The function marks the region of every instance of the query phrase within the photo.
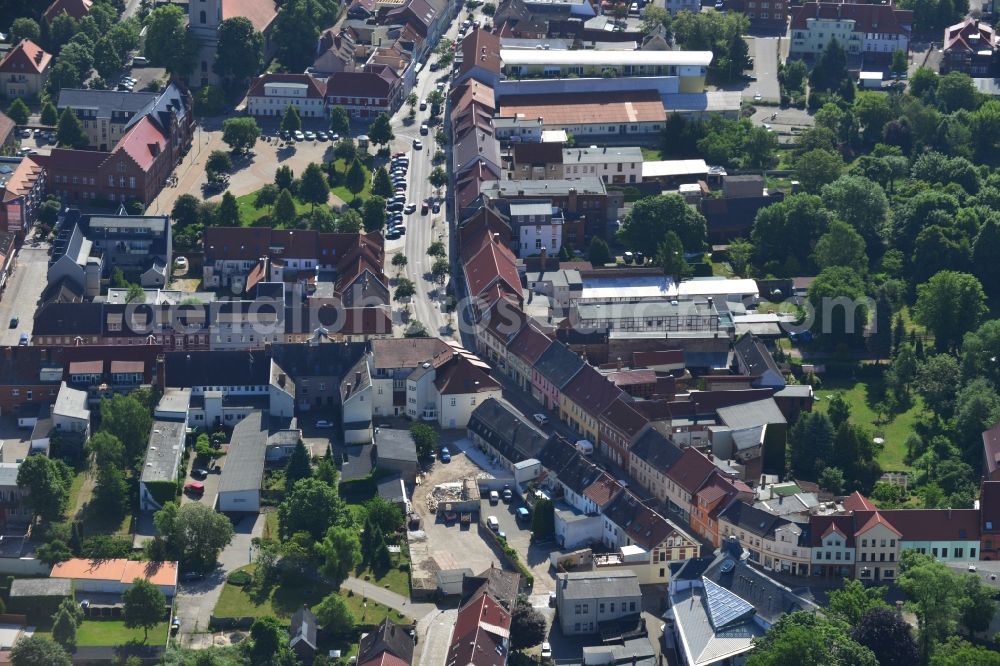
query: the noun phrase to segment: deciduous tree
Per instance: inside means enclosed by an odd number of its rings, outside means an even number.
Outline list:
[[[304,202],[312,204],[313,208],[318,204],[326,204],[329,198],[329,185],[325,176],[320,166],[315,163],[310,163],[303,172],[299,188],[299,196]]]
[[[934,334],[936,348],[942,351],[950,351],[956,349],[963,336],[968,332],[975,329],[987,311],[985,295],[979,281],[970,274],[952,271],[942,271],[932,276],[929,281],[917,287],[917,300],[914,310],[915,319],[930,330]]]
[[[624,223],[620,233],[623,240],[629,248],[645,252],[648,256],[654,256],[658,247],[664,240],[668,231],[673,231],[682,243],[686,252],[698,252],[703,250],[705,246],[707,225],[704,217],[690,206],[678,195],[671,194],[647,197],[636,202]]]
[[[123,605],[123,614],[126,627],[131,628],[140,627],[144,629],[144,641],[148,639],[148,631],[164,620],[166,602],[164,594],[157,586],[145,579],[136,577],[132,582],[131,588],[126,590],[122,595]]]
[[[351,522],[350,512],[334,488],[316,478],[308,478],[297,481],[280,506],[278,513],[280,533],[283,539],[298,532],[307,532],[315,542],[321,540],[332,525],[349,526]]]
[[[369,125],[368,132],[369,140],[376,145],[386,145],[394,139],[394,135],[389,118],[385,113],[380,113],[373,122]]]
[[[330,119],[329,128],[331,132],[345,136],[350,135],[350,116],[342,105],[335,105],[330,110]]]
[[[243,15],[223,20],[218,28],[218,44],[213,69],[218,75],[235,83],[240,83],[258,74],[263,67],[263,37],[260,32],[256,31],[251,21]]]
[[[72,666],[72,661],[66,651],[54,641],[39,634],[31,635],[22,634],[14,644],[11,650],[10,659],[13,666]]]
[[[85,147],[88,143],[88,139],[81,122],[74,112],[69,108],[65,108],[59,118],[56,137],[59,145],[64,147],[77,148]]]
[[[417,453],[419,457],[432,457],[437,449],[439,441],[439,437],[437,431],[427,424],[417,423],[410,426],[410,433],[416,447]]]
[[[197,42],[187,26],[187,18],[182,10],[176,5],[167,5],[155,8],[147,18],[146,25],[145,54],[153,65],[166,68],[169,72],[180,75],[185,75],[192,71],[197,51]]]
[[[230,146],[232,150],[244,154],[249,153],[260,136],[260,129],[255,119],[251,117],[227,118],[223,123],[223,142]]]

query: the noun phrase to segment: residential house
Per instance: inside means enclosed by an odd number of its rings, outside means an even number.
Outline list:
[[[355,50],[357,43],[351,30],[345,29],[329,28],[321,33],[317,49],[318,54],[313,64],[311,71],[315,74],[328,77],[334,73],[346,71],[356,71]]]
[[[33,346],[9,346],[0,348],[0,413],[15,415],[26,405],[51,405],[55,403],[62,380],[63,366],[58,350],[31,345]]]
[[[119,142],[130,127],[145,115],[160,96],[158,93],[108,90],[62,88],[59,93],[57,108],[61,111],[69,108],[79,119],[88,139],[88,145],[104,153]]]
[[[534,364],[546,349],[552,344],[552,340],[532,321],[527,321],[511,340],[508,347],[507,366],[507,373],[514,381],[520,389],[526,391],[530,390],[531,378]]]
[[[47,23],[51,24],[55,18],[65,13],[78,21],[88,15],[93,4],[93,0],[54,0],[43,13],[43,17]]]
[[[465,664],[473,666],[506,666],[510,645],[511,613],[487,592],[487,587],[483,586],[459,608],[446,657],[446,663]]]
[[[173,561],[156,562],[121,559],[91,560],[75,558],[56,564],[50,574],[50,578],[72,580],[77,594],[105,594],[119,596],[131,588],[136,577],[153,584],[167,597],[168,601],[174,597],[178,580],[178,563]]]
[[[786,383],[784,376],[770,352],[761,339],[752,333],[748,332],[734,342],[733,347],[737,372],[742,375],[750,377],[752,388],[772,388],[779,390],[785,387]]]
[[[666,118],[666,114],[660,93],[654,90],[606,92],[598,97],[588,93],[574,92],[551,96],[527,95],[504,95],[500,101],[499,117],[504,118],[540,118],[544,130],[563,130],[585,141],[589,137],[614,136],[629,136],[639,140],[646,136],[662,132]],[[566,53],[608,53],[605,51],[580,51],[566,51]],[[547,57],[553,51],[539,51]],[[517,53],[536,53],[529,49]]]
[[[451,87],[456,88],[470,78],[494,89],[500,80],[500,73],[502,66],[502,61],[500,55],[500,38],[498,34],[475,27],[461,42],[461,61]]]
[[[318,649],[318,620],[308,607],[303,606],[292,615],[289,632],[290,636],[289,646],[300,662],[308,666],[313,661]]]
[[[853,515],[819,515],[810,517],[811,575],[827,578],[853,577],[855,573],[854,565],[856,553]]]
[[[734,501],[719,516],[720,536],[723,541],[735,535],[749,556],[749,560],[767,569],[794,575],[805,576],[809,574],[811,559],[809,524],[797,523],[756,508],[742,501]]]
[[[408,666],[412,663],[414,647],[413,639],[405,628],[385,618],[374,630],[361,636],[357,663],[361,666]]]
[[[980,528],[981,542],[979,552],[980,560],[993,560],[1000,559],[1000,483],[992,480],[984,480],[981,484],[980,503]]]
[[[479,251],[463,264],[463,268],[469,295],[474,301],[476,309],[481,311],[486,308],[498,298],[506,298],[519,307],[523,306],[523,293],[520,276],[516,267],[516,260],[512,252],[497,239],[485,239]]]
[[[554,142],[526,142],[520,141],[512,144],[511,151],[511,179],[522,180],[547,180],[564,178],[564,153],[563,144]]]
[[[502,467],[514,473],[516,463],[537,457],[549,438],[524,418],[509,404],[501,400],[491,398],[484,401],[474,410],[468,424],[468,435],[473,444],[492,458]]]
[[[558,255],[563,245],[565,219],[559,209],[552,206],[550,202],[545,200],[536,201],[516,201],[509,204],[511,226],[518,239],[517,246],[518,256],[523,257],[538,255],[542,257]]]
[[[966,17],[963,21],[945,28],[942,52],[941,73],[960,72],[973,77],[992,77],[994,70],[997,51],[996,29],[976,18]]]
[[[611,572],[594,571],[562,573],[556,574],[556,609],[563,635],[575,635],[599,633],[602,623],[608,623],[642,613],[642,597],[637,577],[632,571],[617,571]]]
[[[636,574],[640,585],[651,584],[663,584],[669,582],[669,564],[699,556],[701,545],[697,539],[675,523],[663,517],[628,490],[621,493],[603,509],[602,516],[604,524],[603,542],[609,548],[617,552],[617,556],[596,561],[597,567],[608,566],[632,568]]]
[[[598,444],[602,454],[627,471],[631,459],[630,451],[648,421],[647,417],[633,407],[630,401],[623,396],[619,396],[614,400],[608,406],[598,417]]]
[[[438,422],[443,428],[465,428],[476,406],[489,398],[499,399],[502,393],[500,384],[488,375],[489,367],[477,359],[475,362],[458,353],[451,361],[435,371],[434,385],[438,396],[438,404],[437,408]]]
[[[634,184],[642,181],[643,156],[640,147],[611,147],[606,146],[599,148],[562,148],[562,178],[573,180],[587,176],[598,176],[607,184]]]
[[[593,443],[598,441],[598,421],[601,414],[616,400],[624,395],[623,391],[616,386],[603,375],[591,366],[585,364],[561,389],[560,394],[559,413],[560,419],[567,423],[579,434]]]
[[[688,524],[690,518],[691,508],[695,493],[700,489],[715,471],[715,465],[705,454],[693,448],[687,448],[670,468],[665,472],[667,503],[669,510],[677,514]]]
[[[172,230],[169,216],[143,216],[123,215],[113,216],[91,215],[79,215],[78,211],[69,211],[63,224],[79,223],[84,236],[90,241],[92,254],[100,254],[107,277],[117,269],[121,269],[128,277],[135,279],[144,287],[165,287],[169,280],[173,261],[172,244]]]
[[[698,208],[706,219],[709,241],[715,243],[725,243],[737,238],[749,236],[758,211],[784,199],[784,192],[767,188],[764,178],[758,175],[727,175],[723,177],[722,197],[704,197],[699,199]]]
[[[424,363],[437,368],[448,361],[454,353],[452,348],[440,338],[422,338],[372,340],[369,356],[369,367],[374,387],[373,412],[374,416],[399,416],[407,413],[407,378],[419,368],[424,370]]]
[[[159,511],[167,501],[176,501],[178,477],[185,451],[185,446],[188,423],[185,418],[166,418],[158,417],[153,420],[139,484],[139,510],[146,512]],[[183,401],[185,416],[190,398],[190,390],[181,394],[187,399]]]
[[[585,365],[585,361],[568,349],[565,345],[558,343],[553,343],[539,356],[532,369],[531,390],[533,397],[541,403],[547,410],[559,410],[562,404],[562,398],[561,391],[580,370]]]
[[[43,167],[30,156],[19,158],[0,158],[0,232],[14,233],[23,236],[35,221],[38,205],[42,202],[46,186],[46,173]]]
[[[908,53],[913,20],[913,10],[898,9],[894,4],[877,5],[829,2],[806,2],[791,11],[789,57],[813,60],[822,53],[830,41],[836,40],[848,54],[848,66],[869,68],[874,65],[889,63],[893,52],[899,50]]]
[[[6,99],[21,98],[38,98],[44,90],[53,56],[29,39],[22,39],[0,62],[0,95]]]
[[[342,71],[333,73],[326,82],[326,102],[328,107],[342,106],[353,119],[369,122],[382,113],[391,116],[400,105],[405,94],[402,80],[393,68],[386,65],[371,65],[360,71]]]
[[[406,482],[413,482],[419,469],[417,453],[413,439],[408,430],[381,427],[376,430],[374,440],[376,465],[377,469],[398,472]]]
[[[754,497],[753,490],[745,483],[737,479],[732,479],[716,470],[695,494],[691,505],[690,526],[693,531],[717,547],[721,544],[723,538],[721,514],[734,503],[752,501]],[[805,562],[808,566],[808,556]]]
[[[88,406],[88,396],[86,391],[70,388],[64,380],[60,385],[55,402],[51,410],[51,415],[54,431],[59,433],[62,437],[76,439],[81,446],[90,436],[90,410]]]
[[[786,0],[734,0],[727,6],[728,10],[742,13],[749,19],[751,29],[767,32],[784,34],[787,28],[789,4]]]
[[[326,114],[325,99],[326,81],[307,74],[292,74],[266,73],[254,79],[247,92],[247,112],[253,116],[260,116],[282,117],[289,106],[295,107],[301,118],[323,118]]]
[[[655,428],[647,427],[639,435],[629,451],[628,471],[639,485],[663,503],[667,503],[668,493],[668,484],[667,473],[677,462],[683,454],[682,450]]]

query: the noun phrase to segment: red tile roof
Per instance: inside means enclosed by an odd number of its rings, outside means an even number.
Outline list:
[[[0,63],[0,73],[20,73],[31,72],[37,74],[44,72],[50,63],[52,56],[31,40],[23,39],[18,45],[14,47]]]
[[[466,666],[504,666],[506,662],[506,651],[504,647],[510,635],[511,614],[489,595],[485,593],[480,593],[472,598],[466,605],[459,610],[445,663]]]
[[[79,20],[88,15],[93,4],[93,0],[54,0],[51,5],[47,8],[43,15],[44,19],[50,23],[58,16],[63,13],[67,13],[73,18]]]
[[[682,365],[685,363],[684,352],[681,350],[659,350],[655,351],[638,351],[633,353],[633,368],[650,367],[660,365]]]
[[[945,34],[943,44],[943,51],[953,50],[976,51],[985,49],[992,50],[996,49],[996,37],[994,29],[986,23],[968,16],[961,22],[945,28]]]
[[[599,372],[591,366],[585,365],[572,378],[561,391],[563,395],[589,414],[596,415],[600,414],[622,395],[622,391]]]
[[[861,535],[875,524],[881,523],[893,530],[905,541],[945,541],[978,540],[980,536],[980,512],[973,509],[911,509],[907,510],[884,510],[869,512],[854,512],[855,525],[865,525],[857,530],[857,535]]]
[[[842,503],[845,510],[850,511],[858,511],[875,510],[878,508],[857,490],[853,493],[845,498]]]
[[[636,435],[648,422],[647,418],[624,399],[620,398],[613,401],[602,413],[599,420],[603,424],[620,431],[630,438]]]
[[[357,97],[388,98],[392,96],[393,90],[398,85],[399,78],[389,66],[376,66],[370,71],[338,72],[329,77],[326,83],[326,95],[330,97]]]
[[[500,58],[500,37],[485,30],[475,28],[474,31],[465,37],[462,41],[461,48],[463,56],[460,74],[464,74],[474,67],[480,67],[498,75],[503,64]]]
[[[388,652],[383,652],[374,658],[362,663],[361,666],[410,666],[408,662]]]
[[[623,488],[616,480],[606,473],[602,473],[592,484],[585,488],[583,494],[601,508],[622,492]]]
[[[263,32],[275,18],[278,10],[273,0],[222,0],[222,20],[238,17],[244,17],[249,19],[256,31]]]
[[[528,322],[511,341],[508,352],[516,356],[526,364],[531,367],[553,341],[541,331],[537,327],[533,322]]]
[[[701,487],[709,476],[715,469],[714,464],[701,452],[693,448],[689,448],[684,450],[681,456],[673,466],[666,472],[666,476],[686,491],[692,495]]]
[[[253,80],[247,93],[247,97],[265,97],[265,84],[288,83],[303,84],[307,86],[307,98],[322,99],[326,93],[326,80],[317,79],[307,74],[300,74],[290,73],[286,74],[278,73],[269,73],[257,77]]]
[[[5,145],[17,125],[12,119],[1,111],[0,112],[0,146]]]
[[[461,355],[456,355],[448,364],[439,369],[434,383],[441,395],[460,395],[500,390],[500,385],[482,369]]]
[[[607,375],[607,379],[618,386],[629,386],[647,384],[655,384],[657,379],[655,371],[648,369],[639,369],[635,370],[627,370],[612,372]]]
[[[35,185],[43,170],[41,166],[35,162],[33,157],[24,157],[10,176],[5,185],[0,191],[0,199],[6,202],[29,193]]]
[[[501,283],[506,291],[520,300],[522,296],[521,280],[516,267],[516,259],[508,248],[497,243],[486,243],[478,253],[465,263],[465,271],[469,294],[474,297],[482,295],[492,286],[497,283]]]
[[[113,150],[112,154],[123,152],[129,155],[144,172],[149,171],[156,159],[163,153],[167,146],[167,139],[147,115],[132,127],[119,141]]]
[[[856,536],[863,534],[881,524],[901,537],[902,533],[895,527],[877,510],[872,512],[854,512],[855,524],[858,524],[863,521],[862,525],[856,532]]]
[[[808,2],[796,8],[792,6],[791,29],[807,30],[807,19],[838,19],[855,21],[854,32],[867,33],[909,34],[913,21],[913,12],[909,10],[900,10],[889,4],[856,4],[825,2]]]
[[[834,530],[845,537],[847,548],[854,548],[854,521],[853,516],[844,514],[836,515],[810,515],[810,538],[812,547],[822,547],[824,538]]]
[[[455,353],[452,347],[439,338],[424,337],[426,338],[406,338],[375,340],[371,341],[373,365],[376,369],[414,368],[425,362],[431,362],[436,368],[450,360]]]

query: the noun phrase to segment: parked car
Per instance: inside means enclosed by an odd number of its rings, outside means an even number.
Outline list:
[[[499,532],[499,523],[496,517],[491,515],[487,519],[487,526],[495,532]]]
[[[440,460],[445,463],[450,462],[451,458],[450,452],[447,446],[441,448],[440,453]]]
[[[509,485],[505,485],[502,490],[501,493],[504,502],[510,502],[512,499],[512,491]]]
[[[413,214],[416,210],[416,204],[412,202],[406,204],[404,209],[404,213],[409,214]]]
[[[538,425],[543,426],[547,424],[549,420],[548,417],[540,413],[536,413],[532,417]]]
[[[322,142],[325,142],[329,140],[329,135],[324,131],[319,131],[316,135],[317,139]]]
[[[188,266],[188,260],[184,256],[179,256],[174,259],[175,267],[179,270],[187,270]]]
[[[296,141],[301,141],[305,140],[305,135],[300,131],[295,131],[294,133],[294,137]]]
[[[311,131],[307,131],[303,133],[306,140],[313,141],[316,139],[316,134]]]
[[[320,419],[315,422],[315,427],[321,429],[327,429],[332,427],[332,423],[327,420]]]
[[[421,215],[426,215],[428,212],[429,208],[427,203],[423,202],[421,205]]]
[[[191,477],[200,480],[206,479],[208,475],[208,470],[201,468],[193,468],[191,472]]]
[[[418,139],[414,139],[412,144],[414,149],[417,150],[422,150],[423,146],[422,142]]]
[[[530,513],[526,507],[519,507],[516,511],[516,515],[517,519],[523,522],[527,522],[530,517]]]
[[[10,318],[9,327],[12,328],[16,328],[19,324],[19,317],[14,317]]]
[[[194,496],[201,496],[204,494],[205,490],[204,484],[197,482],[190,482],[184,486],[184,491],[188,494]]]
[[[542,645],[540,655],[542,659],[552,659],[552,651],[551,646],[549,642],[543,642]]]
[[[28,334],[26,333],[21,333],[19,340],[19,346],[28,346],[29,340]]]
[[[171,623],[171,635],[175,635],[178,633],[181,626],[181,619],[175,616]]]
[[[435,201],[432,206],[432,212],[436,214],[440,212],[440,202]]]
[[[429,127],[426,123],[422,123],[420,127],[420,134],[425,136],[429,134]]]
[[[428,104],[426,100],[421,100],[420,104],[419,105],[419,110],[422,111],[426,110]]]
[[[197,571],[187,571],[182,576],[183,580],[187,582],[195,581],[204,579],[204,573]]]
[[[489,494],[489,500],[491,504],[496,504],[499,502],[500,496],[497,490],[491,490]]]
[[[134,56],[132,60],[132,65],[136,67],[144,67],[148,65],[148,59],[143,56]]]
[[[387,231],[385,235],[385,240],[395,240],[401,238],[402,234],[394,228]],[[442,455],[442,462],[449,462],[451,458],[445,459]]]

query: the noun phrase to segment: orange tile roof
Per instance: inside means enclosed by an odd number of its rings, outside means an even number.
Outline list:
[[[23,73],[29,70],[37,74],[44,72],[52,59],[52,55],[30,40],[24,38],[18,45],[14,47],[0,63],[0,72]]]
[[[76,558],[55,565],[49,576],[53,578],[66,578],[78,580],[97,580],[116,581],[126,584],[130,583],[136,578],[143,578],[154,584],[163,586],[176,585],[178,573],[178,562],[166,562],[158,563],[134,561],[122,559],[113,559],[100,561]]]
[[[531,95],[505,97],[500,103],[500,117],[522,117],[528,119],[542,118],[546,125],[581,125],[599,123],[634,123],[664,121],[666,116],[661,96],[654,89],[624,92],[610,92],[596,96],[590,93],[574,93],[548,97]]]
[[[112,152],[123,151],[131,157],[144,172],[148,172],[157,157],[166,149],[167,139],[147,116],[133,126],[120,140]]]
[[[270,24],[277,14],[277,9],[273,0],[222,0],[222,20],[231,18],[244,17],[250,20],[255,30],[262,33]]]
[[[874,511],[869,519],[861,528],[857,530],[857,534],[861,535],[880,524],[884,526],[899,536],[902,536],[901,532],[897,529],[883,517],[879,511]]]
[[[51,5],[47,8],[43,15],[46,21],[50,23],[58,16],[63,13],[67,13],[73,18],[78,20],[83,18],[88,15],[93,4],[93,0],[54,0]]]

